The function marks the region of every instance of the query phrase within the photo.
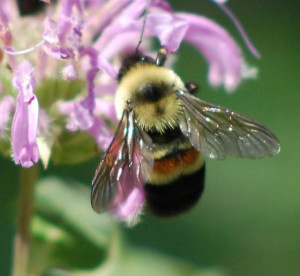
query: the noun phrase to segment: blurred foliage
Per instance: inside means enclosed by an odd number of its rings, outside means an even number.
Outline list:
[[[199,270],[193,265],[157,253],[153,251],[133,247],[126,243],[122,237],[118,225],[107,215],[102,215],[101,219],[90,210],[89,189],[85,186],[75,183],[67,183],[55,177],[47,177],[37,183],[37,212],[32,224],[33,241],[31,254],[30,275],[46,275],[50,276],[81,275],[113,276],[118,275],[130,276],[139,275],[178,276],[182,275],[221,276],[220,272],[216,270]]]
[[[86,89],[85,84],[80,81],[50,80],[45,81],[43,84],[37,87],[36,92],[41,108],[45,108],[50,111],[51,116],[56,119],[50,124],[49,137],[43,141],[43,145],[46,150],[45,157],[41,156],[43,163],[47,165],[50,157],[54,164],[73,164],[80,163],[95,157],[97,145],[93,137],[89,133],[79,131],[71,132],[61,128],[61,126],[65,126],[66,116],[63,116],[57,112],[57,107],[56,103],[60,101],[68,101],[72,99],[77,95],[82,95],[86,93]],[[39,143],[39,148],[41,148],[41,143]],[[51,151],[51,158],[49,155]]]
[[[49,106],[56,103],[57,101],[62,100],[66,101],[74,99],[75,95],[80,95],[80,92],[85,90],[84,84],[80,81],[69,81],[58,79],[47,79],[40,85],[36,88],[35,92],[39,100],[39,104],[41,108],[45,108],[49,109]]]
[[[86,132],[82,132],[78,131],[74,132],[63,131],[60,136],[59,140],[54,144],[51,158],[54,164],[77,164],[85,161],[90,159],[96,155],[97,151],[97,146],[94,140],[91,135]]]
[[[265,276],[300,275],[300,186],[299,167],[300,146],[300,130],[298,126],[300,115],[299,103],[300,99],[299,67],[300,53],[300,32],[299,1],[295,0],[284,2],[280,0],[268,1],[253,0],[249,1],[230,0],[229,5],[242,21],[248,33],[264,57],[258,61],[246,53],[247,62],[258,67],[260,72],[257,80],[245,81],[234,94],[228,95],[221,89],[211,89],[206,81],[207,66],[195,50],[185,45],[180,48],[177,64],[177,72],[187,81],[197,81],[200,85],[200,98],[232,108],[260,121],[271,129],[281,141],[282,151],[276,158],[260,160],[246,160],[228,159],[224,161],[207,161],[206,189],[203,197],[196,208],[181,216],[166,220],[162,220],[146,214],[142,222],[134,228],[126,229],[117,225],[106,216],[93,214],[88,198],[88,192],[71,181],[86,183],[89,188],[98,160],[93,160],[84,164],[55,166],[50,164],[49,169],[43,173],[43,177],[54,174],[61,178],[45,178],[38,186],[38,195],[37,199],[38,211],[33,223],[35,264],[30,264],[33,271],[41,271],[51,265],[62,269],[49,270],[46,275],[136,275],[154,274],[159,275],[177,275],[183,273],[194,275],[219,275],[217,270],[198,271],[196,267],[217,267],[231,275],[241,275],[246,276],[261,275]],[[0,205],[0,275],[9,275],[18,191],[18,169],[12,162],[0,156]],[[174,1],[175,9],[204,14],[222,24],[236,39],[245,53],[246,51],[234,27],[224,15],[209,1]],[[75,268],[78,274],[65,272],[71,267]],[[80,195],[86,197],[81,202]],[[119,256],[114,251],[116,245]],[[89,270],[89,274],[82,273]]]

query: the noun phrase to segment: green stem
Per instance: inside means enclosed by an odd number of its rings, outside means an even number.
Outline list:
[[[30,237],[31,239],[30,230],[30,224],[34,209],[34,183],[38,176],[39,167],[40,166],[36,165],[28,169],[22,168],[21,171],[20,187],[19,204],[19,211],[18,215],[17,226],[14,243],[13,276],[27,276],[28,274],[29,251]]]

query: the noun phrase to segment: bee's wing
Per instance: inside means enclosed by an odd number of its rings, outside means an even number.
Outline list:
[[[132,111],[125,110],[114,137],[102,160],[100,162],[96,171],[92,184],[92,190],[91,201],[93,209],[99,213],[109,210],[125,200],[130,194],[135,187],[139,187],[145,183],[151,172],[153,167],[152,142],[149,136],[135,124],[134,115]]]
[[[245,158],[261,158],[267,156],[273,156],[280,152],[280,147],[279,142],[274,134],[258,122],[238,113],[226,108],[209,103],[179,89],[178,96],[184,103],[184,115],[180,123],[181,130],[185,136],[189,138],[191,145],[201,152],[205,153],[208,157],[212,158],[223,159],[227,156],[231,156]]]

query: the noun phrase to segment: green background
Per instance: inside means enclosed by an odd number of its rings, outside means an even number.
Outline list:
[[[300,275],[300,179],[299,175],[300,135],[300,19],[299,15],[300,5],[298,0],[250,1],[231,0],[228,5],[238,15],[251,38],[262,55],[261,59],[257,60],[248,53],[235,28],[219,9],[208,1],[174,1],[174,9],[201,13],[221,24],[232,34],[240,45],[249,64],[254,65],[259,69],[258,79],[246,81],[232,94],[226,94],[223,89],[212,89],[206,81],[207,67],[205,62],[191,46],[183,45],[178,54],[176,69],[185,81],[196,81],[201,85],[200,98],[228,107],[245,114],[261,122],[273,131],[281,141],[281,152],[277,157],[260,160],[244,160],[229,158],[224,161],[207,160],[207,173],[205,193],[197,206],[188,213],[171,219],[163,220],[150,215],[144,215],[142,223],[131,229],[120,226],[127,242],[140,248],[146,248],[173,256],[203,268],[214,267],[230,275]],[[0,158],[0,275],[8,275],[12,252],[12,241],[17,202],[19,169],[10,161]],[[97,163],[96,159],[87,163],[75,166],[52,166],[44,172],[42,176],[57,175],[68,181],[74,180],[90,184]],[[143,268],[148,271],[152,269],[151,262]]]

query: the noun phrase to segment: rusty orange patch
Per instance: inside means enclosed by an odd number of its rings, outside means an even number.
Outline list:
[[[168,174],[172,173],[177,170],[182,168],[191,166],[192,165],[197,161],[197,157],[199,153],[196,149],[192,148],[182,152],[181,152],[176,155],[166,158],[159,160],[154,161],[153,173],[158,174]]]

